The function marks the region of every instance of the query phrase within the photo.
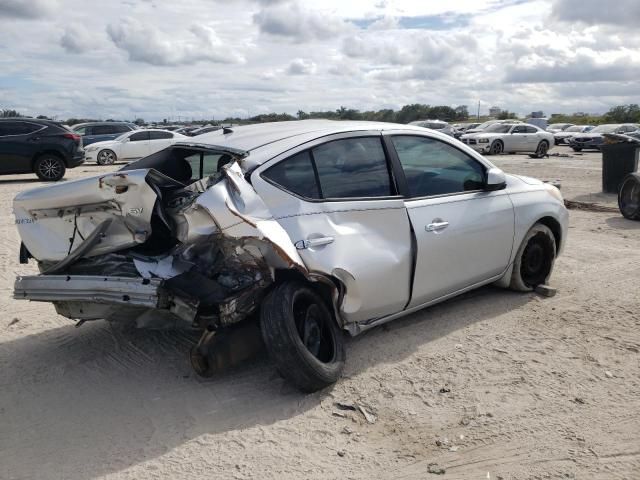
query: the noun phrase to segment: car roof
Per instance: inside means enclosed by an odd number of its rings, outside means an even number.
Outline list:
[[[193,141],[184,140],[175,144],[177,146],[197,146],[222,149],[246,155],[242,166],[245,171],[251,170],[283,152],[303,144],[329,135],[342,133],[368,131],[400,130],[424,132],[425,128],[417,126],[380,122],[321,120],[311,120],[276,122],[248,125],[221,129],[195,137]],[[432,135],[447,139],[446,135],[435,133]]]
[[[106,125],[129,125],[127,126],[136,125],[130,122],[120,121],[99,121],[95,122],[85,122],[72,125],[71,128],[73,128],[85,126],[94,126],[99,125],[97,126]]]

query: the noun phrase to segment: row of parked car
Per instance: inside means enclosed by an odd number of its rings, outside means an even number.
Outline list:
[[[0,118],[0,174],[11,174],[34,173],[43,181],[57,181],[64,177],[67,169],[76,167],[86,162],[95,162],[100,165],[110,165],[117,161],[129,161],[150,155],[166,148],[175,142],[194,136],[221,129],[220,125],[190,128],[188,134],[182,133],[178,127],[143,129],[132,123],[122,122],[96,122],[77,124],[70,127],[51,120],[24,118]]]

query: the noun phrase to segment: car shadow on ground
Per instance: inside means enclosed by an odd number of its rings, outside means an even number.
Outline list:
[[[612,217],[605,220],[608,226],[620,230],[636,230],[640,229],[640,221],[635,221],[627,219],[621,215],[616,217]]]
[[[298,393],[276,374],[272,365],[262,357],[209,380],[198,379],[188,363],[188,352],[197,336],[174,331],[125,330],[112,327],[106,321],[88,322],[80,328],[65,326],[0,344],[0,464],[6,478],[50,478],[87,479],[117,472],[165,454],[174,448],[200,436],[269,424],[297,416],[319,405],[331,389],[308,395]],[[479,321],[499,321],[498,316],[526,305],[534,296],[486,287],[390,323],[390,328],[377,328],[347,342],[347,365],[345,375],[353,377],[378,364],[401,361],[422,346]]]
[[[19,184],[29,184],[36,183],[49,184],[53,184],[53,182],[45,182],[41,180],[37,178],[14,178],[6,179],[0,178],[0,185]],[[58,181],[65,181],[62,179]]]

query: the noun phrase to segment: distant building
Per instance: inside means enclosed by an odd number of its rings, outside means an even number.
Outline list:
[[[501,108],[497,106],[494,106],[489,109],[489,115],[492,117],[497,117],[501,114],[502,110]]]
[[[573,115],[573,116],[578,117],[585,117],[589,116],[589,114],[585,112],[575,112]]]
[[[544,118],[544,112],[542,111],[533,111],[535,112],[531,112],[530,117],[533,118]]]

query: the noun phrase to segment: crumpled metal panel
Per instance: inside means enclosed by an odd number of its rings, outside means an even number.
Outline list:
[[[18,194],[14,201],[15,220],[22,240],[34,258],[40,261],[60,261],[76,249],[101,223],[110,218],[114,219],[101,242],[83,256],[92,256],[121,250],[144,242],[151,233],[151,219],[157,195],[147,182],[148,170],[135,170],[124,173],[118,172],[98,177],[87,178],[31,190]]]

